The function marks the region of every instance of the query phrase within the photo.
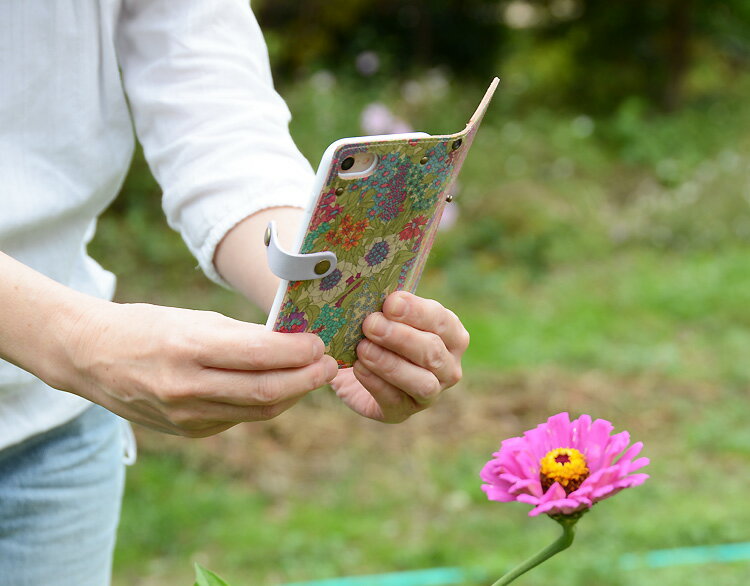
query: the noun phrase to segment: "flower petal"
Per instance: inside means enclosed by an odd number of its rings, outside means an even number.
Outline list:
[[[650,464],[650,458],[643,457],[638,459],[631,463],[628,467],[628,473],[632,473],[632,472]]]
[[[523,477],[527,476],[527,471],[529,464],[533,465],[533,461],[528,454],[521,452],[509,452],[502,460],[506,471],[519,477]]]
[[[582,451],[586,457],[590,470],[594,471],[609,464],[605,462],[606,456],[606,450],[612,439],[610,435],[613,428],[609,422],[601,419],[597,419],[593,423],[585,445]],[[625,447],[624,445],[618,452]]]
[[[527,504],[536,505],[540,503],[540,498],[532,495],[526,494],[521,494],[517,496],[516,501]]]
[[[546,492],[542,496],[540,499],[540,503],[549,502],[547,501],[564,499],[567,495],[564,489],[558,482],[554,482]]]
[[[504,490],[500,487],[495,485],[488,485],[486,484],[481,486],[481,488],[486,494],[488,500],[503,502],[511,502],[517,500],[515,496],[510,494]]]
[[[589,415],[584,414],[572,423],[571,444],[570,446],[582,452],[584,451],[580,448],[585,448],[587,444],[591,426],[591,419]]]
[[[527,479],[518,481],[508,489],[509,494],[517,495],[524,493],[531,494],[537,497],[542,497],[543,493],[539,479]]]
[[[484,481],[489,483],[493,483],[497,481],[503,472],[503,468],[501,464],[496,458],[487,462],[484,466],[480,472],[480,478]]]
[[[553,449],[561,447],[569,447],[571,440],[571,424],[568,412],[563,412],[549,418],[547,422],[546,430],[547,442],[545,454]]]
[[[618,464],[628,462],[633,460],[640,452],[643,446],[642,442],[636,442],[626,450],[622,454],[617,461]]]
[[[605,447],[601,464],[601,466],[610,466],[614,461],[627,447],[630,441],[630,437],[628,432],[624,431],[615,435],[610,438]]]

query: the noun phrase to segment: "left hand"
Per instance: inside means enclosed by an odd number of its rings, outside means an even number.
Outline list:
[[[357,350],[358,359],[352,368],[341,370],[331,384],[337,395],[354,411],[366,417],[389,423],[401,422],[432,404],[442,391],[456,384],[462,377],[461,358],[469,344],[469,335],[456,315],[435,301],[424,299],[400,290],[386,297],[382,312],[370,314],[363,323],[363,332],[366,338],[359,343]]]

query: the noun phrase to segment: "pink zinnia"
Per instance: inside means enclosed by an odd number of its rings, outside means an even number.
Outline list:
[[[613,495],[625,488],[640,485],[649,477],[645,474],[631,474],[649,463],[648,458],[636,458],[644,444],[638,442],[629,447],[630,437],[627,431],[612,435],[613,427],[610,422],[600,419],[593,421],[586,414],[571,422],[567,413],[559,413],[520,437],[511,438],[502,442],[500,449],[481,471],[481,478],[485,483],[482,487],[490,500],[505,502],[517,501],[533,505],[530,516],[545,514],[553,516],[582,514],[596,503]]]

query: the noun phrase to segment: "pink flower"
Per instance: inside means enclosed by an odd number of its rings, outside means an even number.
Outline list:
[[[375,135],[384,134],[388,132],[393,121],[394,116],[387,106],[381,103],[376,102],[370,104],[365,107],[361,114],[360,124],[365,133]]]
[[[384,104],[377,102],[373,102],[366,106],[361,114],[360,123],[363,131],[369,135],[378,135],[398,133],[407,133],[413,131],[412,127],[405,121],[399,118]]]
[[[458,209],[455,203],[447,206],[443,209],[443,212],[438,226],[438,230],[448,230],[452,228],[456,223],[458,219],[459,213]]]
[[[363,75],[368,77],[374,75],[380,69],[380,59],[377,53],[370,51],[364,51],[357,55],[355,62],[357,70]]]
[[[649,475],[632,473],[650,463],[647,457],[636,458],[643,446],[640,441],[629,447],[630,437],[626,431],[612,435],[613,427],[610,422],[600,419],[593,421],[586,414],[571,422],[567,413],[561,413],[551,417],[544,423],[524,433],[523,437],[515,437],[503,441],[499,450],[481,471],[482,487],[490,500],[505,502],[517,501],[533,505],[530,516],[545,514],[553,516],[581,514],[589,509],[597,502],[614,495],[623,489],[642,484]]]

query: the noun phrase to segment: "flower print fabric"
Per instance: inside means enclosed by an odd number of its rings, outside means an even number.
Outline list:
[[[306,328],[308,323],[303,312],[298,311],[294,311],[294,306],[288,301],[284,308],[288,311],[283,312],[283,319],[280,319],[278,331],[288,333],[297,333],[306,331]]]
[[[364,258],[368,266],[373,266],[378,265],[386,260],[390,251],[390,246],[387,241],[381,240],[374,243]]]
[[[427,223],[427,219],[424,215],[420,215],[407,223],[403,230],[399,234],[399,240],[412,240],[421,237],[423,234],[423,228]]]
[[[325,240],[331,247],[330,249],[334,250],[339,246],[348,251],[356,247],[363,236],[369,224],[367,219],[355,221],[349,213],[342,217],[340,222],[333,222],[333,226],[329,231],[325,233]]]

